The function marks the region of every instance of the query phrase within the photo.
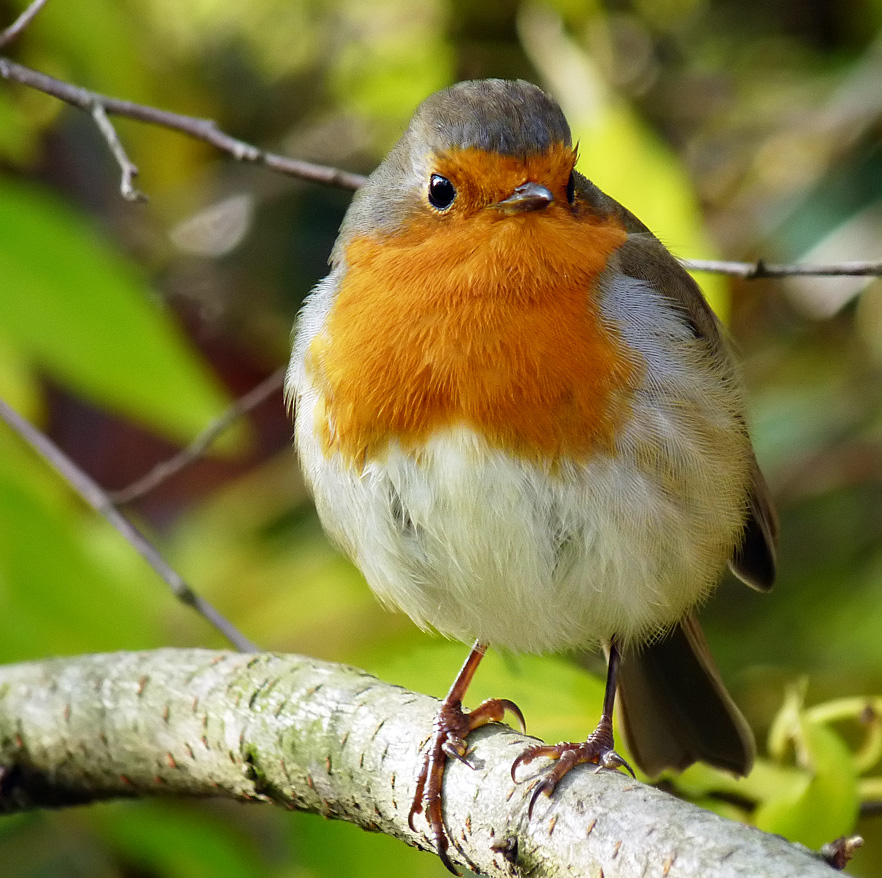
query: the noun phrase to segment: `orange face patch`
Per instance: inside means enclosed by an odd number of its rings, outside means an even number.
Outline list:
[[[306,366],[324,396],[318,424],[327,453],[339,453],[356,464],[382,453],[391,440],[416,450],[434,429],[464,423],[482,434],[492,446],[532,459],[552,461],[563,455],[582,460],[600,447],[609,447],[627,409],[628,390],[639,377],[640,368],[612,329],[600,322],[592,293],[611,253],[625,241],[626,233],[617,220],[566,202],[566,186],[574,160],[573,151],[560,146],[527,160],[470,150],[439,157],[434,171],[448,177],[458,189],[455,202],[443,215],[427,211],[397,235],[355,237],[344,252],[347,267],[326,323],[311,345]],[[556,201],[544,209],[509,216],[491,207],[528,179],[550,188]]]

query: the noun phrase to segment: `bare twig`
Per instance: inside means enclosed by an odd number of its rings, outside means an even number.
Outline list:
[[[149,493],[170,477],[200,458],[217,438],[239,418],[268,398],[282,387],[284,381],[285,367],[279,369],[238,399],[221,415],[207,426],[192,443],[172,457],[159,463],[143,476],[121,490],[107,493],[109,498],[116,505],[127,504]]]
[[[25,8],[15,21],[0,33],[0,48],[4,47],[15,39],[31,22],[39,12],[46,4],[49,0],[33,0],[31,4]]]
[[[307,180],[352,190],[359,188],[366,179],[361,175],[350,173],[332,167],[294,159],[264,151],[253,145],[232,137],[219,129],[213,120],[183,115],[106,96],[68,83],[0,57],[0,76],[53,96],[92,114],[96,105],[102,106],[106,114],[123,116],[175,130],[208,143],[239,161],[261,164],[281,173]]]
[[[102,108],[104,115],[120,115],[175,130],[208,143],[238,160],[263,165],[275,171],[310,181],[352,190],[359,189],[367,178],[329,166],[294,159],[264,151],[253,145],[230,136],[219,129],[213,120],[183,115],[110,97],[73,85],[0,57],[0,76],[51,95],[95,115],[97,106]],[[681,260],[687,270],[715,273],[750,279],[796,276],[882,276],[882,261],[843,262],[826,265],[768,264],[761,260],[754,262],[741,262],[706,260]],[[107,138],[124,172],[124,187],[126,168],[134,169],[122,150],[117,151],[112,140]]]
[[[123,198],[129,201],[146,201],[147,197],[134,186],[134,179],[139,173],[138,167],[129,159],[114,127],[107,116],[104,106],[100,102],[96,102],[91,109],[91,114],[96,124],[107,143],[122,172],[120,191]]]
[[[226,637],[228,641],[241,651],[248,652],[257,651],[257,647],[246,638],[215,608],[207,601],[197,594],[163,558],[155,547],[136,527],[117,510],[103,489],[62,452],[51,440],[0,398],[0,417],[56,470],[61,474],[85,501],[119,531],[126,540],[138,551],[182,602],[192,607]]]
[[[749,263],[741,262],[706,260],[684,260],[679,261],[688,271],[707,272],[735,276],[750,280],[764,278],[799,276],[882,276],[882,261],[859,261],[817,265],[807,264],[768,264],[761,260]]]

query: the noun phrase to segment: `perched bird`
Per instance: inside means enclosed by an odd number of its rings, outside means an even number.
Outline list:
[[[739,374],[720,327],[694,281],[642,223],[578,172],[568,124],[555,100],[527,81],[462,81],[424,100],[399,142],[354,197],[331,255],[331,273],[313,290],[300,315],[286,386],[295,406],[297,449],[324,528],[354,560],[381,601],[404,610],[418,625],[475,644],[444,702],[425,754],[410,820],[424,810],[435,848],[452,871],[440,802],[445,759],[466,757],[465,737],[476,727],[519,711],[511,702],[494,699],[469,712],[461,707],[467,686],[488,646],[529,653],[602,646],[608,653],[607,689],[600,725],[584,742],[532,747],[516,760],[511,771],[541,755],[554,760],[532,797],[549,793],[572,766],[582,762],[628,767],[613,749],[612,714],[617,690],[623,727],[635,762],[651,774],[703,760],[740,774],[749,771],[755,752],[750,730],[724,688],[693,613],[728,566],[749,585],[765,591],[774,581],[776,521],[745,423],[745,402]]]

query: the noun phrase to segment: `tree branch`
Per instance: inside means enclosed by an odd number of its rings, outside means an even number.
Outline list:
[[[108,492],[109,499],[117,506],[133,502],[149,493],[178,472],[201,458],[216,439],[238,419],[282,388],[287,368],[282,367],[233,402],[229,408],[205,427],[192,443],[170,458],[159,463],[143,476],[124,488],[117,491]]]
[[[713,260],[690,260],[684,259],[679,262],[688,271],[708,272],[740,277],[748,280],[795,276],[882,276],[882,261],[859,261],[817,265],[809,264],[768,264],[762,260],[751,263]]]
[[[129,158],[122,144],[114,127],[107,116],[104,106],[100,102],[96,102],[91,109],[92,118],[108,145],[122,172],[120,192],[124,199],[130,201],[147,201],[147,197],[135,187],[134,180],[139,173],[139,169]]]
[[[366,177],[327,166],[294,159],[262,150],[255,146],[232,137],[219,129],[213,120],[183,115],[110,97],[63,81],[0,57],[0,76],[53,96],[77,108],[92,113],[95,106],[101,106],[106,114],[123,116],[178,131],[207,143],[241,161],[264,165],[275,171],[311,181],[353,190],[363,185]]]
[[[25,8],[15,21],[0,33],[0,50],[12,42],[20,33],[24,31],[39,12],[46,4],[49,0],[33,0],[31,4]]]
[[[407,826],[421,746],[430,734],[438,701],[381,682],[357,669],[294,656],[165,649],[153,652],[106,654],[0,667],[0,812],[71,805],[113,797],[165,795],[216,796],[311,811],[386,833],[425,850],[427,839]],[[451,851],[453,860],[483,874],[508,878],[513,875],[632,877],[638,875],[823,878],[834,873],[818,856],[801,847],[718,816],[615,772],[573,771],[550,799],[540,798],[531,820],[526,817],[531,783],[513,784],[509,772],[513,757],[533,740],[494,724],[472,735],[474,770],[452,761],[445,782],[447,826],[460,851]]]
[[[76,86],[0,57],[0,76],[53,96],[90,113],[99,121],[99,115],[119,115],[175,130],[205,142],[241,161],[261,164],[275,171],[309,181],[354,190],[365,184],[366,177],[329,166],[294,159],[262,150],[254,145],[234,138],[220,130],[213,120],[183,115],[111,97]],[[882,276],[882,261],[875,260],[824,265],[798,264],[767,264],[762,259],[752,263],[710,260],[680,260],[687,270],[738,276],[748,280],[764,278],[795,276]],[[110,133],[102,126],[102,131],[123,171],[122,194],[131,200],[136,192],[131,185],[132,172],[137,173],[137,168],[129,161],[111,128]]]
[[[178,599],[194,609],[219,631],[236,648],[246,652],[257,652],[257,647],[246,638],[210,603],[195,592],[165,560],[153,544],[116,508],[102,488],[61,451],[49,438],[0,398],[0,417],[62,476],[92,508],[103,516],[141,555],[169,587]]]

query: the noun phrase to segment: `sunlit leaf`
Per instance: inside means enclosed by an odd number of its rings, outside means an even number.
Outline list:
[[[149,633],[155,624],[153,608],[166,587],[158,580],[151,587],[149,575],[145,586],[143,561],[114,533],[126,556],[125,566],[108,566],[92,550],[91,522],[54,479],[54,474],[37,472],[42,464],[17,448],[11,436],[0,434],[0,617],[14,620],[0,640],[0,660],[14,661],[48,655],[152,646],[156,641]]]
[[[144,277],[99,234],[86,217],[74,213],[60,201],[36,187],[0,179],[0,226],[3,236],[0,251],[0,327],[11,343],[34,360],[57,380],[95,401],[178,439],[189,439],[224,407],[224,395],[175,326],[171,318],[152,298]]]
[[[625,101],[609,88],[586,52],[564,32],[561,21],[545,7],[529,4],[524,7],[519,24],[524,46],[568,118],[574,141],[578,141],[580,158],[577,168],[602,189],[634,213],[680,258],[714,258],[714,248],[704,229],[694,188],[681,161],[640,119]],[[723,319],[728,312],[728,292],[726,281],[719,276],[703,275],[699,279],[705,295]]]
[[[803,722],[803,739],[811,769],[797,782],[779,790],[759,806],[755,815],[756,825],[763,830],[778,834],[816,849],[840,836],[853,831],[859,808],[857,781],[853,757],[840,737],[828,727],[820,723]]]

